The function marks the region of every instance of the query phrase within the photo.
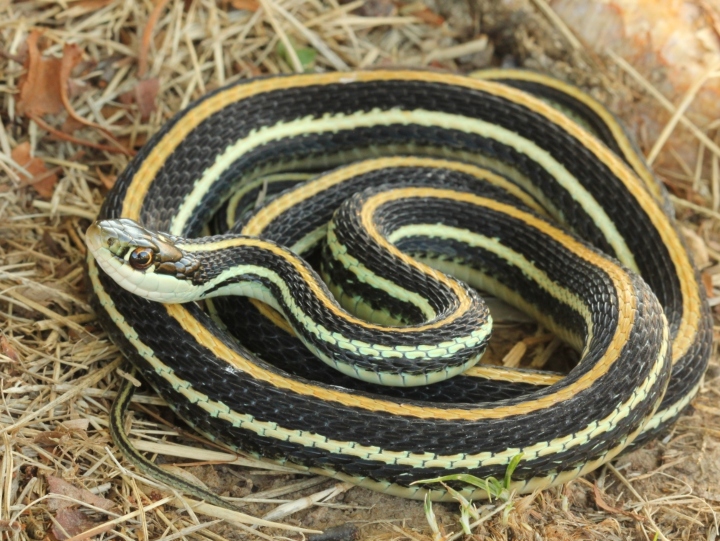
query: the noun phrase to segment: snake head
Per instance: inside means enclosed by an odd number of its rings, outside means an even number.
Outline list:
[[[120,285],[129,291],[143,297],[160,302],[189,302],[194,296],[192,282],[200,270],[200,262],[195,256],[178,246],[181,239],[149,230],[129,218],[95,221],[86,231],[86,244],[100,267]]]

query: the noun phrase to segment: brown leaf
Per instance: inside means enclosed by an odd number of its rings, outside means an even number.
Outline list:
[[[132,105],[135,101],[135,97],[134,92],[130,91],[128,91],[123,93],[118,96],[118,100],[124,105]]]
[[[707,297],[710,299],[714,298],[714,289],[712,281],[712,276],[707,272],[701,272],[701,278],[703,285],[705,288]]]
[[[75,138],[49,125],[42,119],[42,115],[59,113],[63,108],[78,122],[100,130],[112,140],[116,139],[106,129],[77,115],[69,101],[70,89],[69,78],[72,71],[81,61],[82,51],[76,44],[65,44],[62,59],[51,58],[47,59],[43,58],[37,44],[41,33],[33,30],[26,41],[28,52],[25,75],[19,81],[18,112],[32,119],[42,128],[61,139],[112,152],[120,152],[128,155],[132,154],[128,149],[116,146],[111,147]]]
[[[96,168],[96,173],[105,188],[109,190],[115,183],[117,179],[117,175],[107,175],[101,171],[97,166]]]
[[[111,501],[107,499],[92,493],[86,489],[77,487],[58,477],[47,475],[46,479],[48,483],[48,491],[53,494],[57,494],[67,496],[105,510],[112,508],[115,504]],[[52,509],[61,509],[76,505],[70,501],[53,498],[49,499],[48,507]]]
[[[28,176],[21,172],[19,173],[22,179],[24,185],[30,185],[44,198],[48,199],[52,196],[55,184],[57,183],[58,177],[56,173],[59,169],[48,170],[42,159],[38,157],[32,157],[30,153],[30,146],[29,142],[23,142],[12,150],[11,156],[14,161],[23,167],[32,176]]]
[[[43,447],[52,449],[65,442],[74,434],[86,439],[87,435],[86,431],[89,425],[89,420],[85,419],[74,419],[65,421],[59,425],[57,429],[49,431],[40,432],[33,438],[33,442]]]
[[[57,258],[61,258],[67,255],[61,245],[56,242],[52,237],[49,230],[45,229],[43,232],[42,238],[44,243],[51,255]]]
[[[68,115],[67,117],[59,129],[64,133],[69,134],[73,134],[77,130],[83,128],[85,124]]]
[[[0,354],[1,354],[15,362],[19,361],[19,354],[4,334],[0,336]]]
[[[16,520],[11,522],[10,520],[0,519],[0,531],[13,531],[16,535],[23,531],[23,526],[20,522]]]
[[[430,25],[439,27],[444,24],[445,20],[442,16],[434,12],[428,8],[425,8],[420,10],[412,12],[411,14],[423,22]]]
[[[639,515],[631,512],[622,510],[612,506],[606,503],[602,497],[602,493],[597,485],[593,485],[593,487],[596,504],[599,508],[607,512],[614,514],[618,514],[630,517],[640,522],[645,522],[645,517]]]
[[[97,10],[102,8],[110,4],[114,0],[82,0],[78,2],[73,2],[72,6],[74,10],[77,10],[76,13],[82,13],[80,14],[90,13]]]
[[[88,518],[87,515],[78,509],[59,509],[56,514],[52,529],[52,534],[59,540],[65,540],[82,533],[94,527],[95,523]]]
[[[37,434],[33,439],[33,443],[45,448],[52,449],[56,447],[68,438],[68,431],[63,431],[55,430],[53,431],[47,431]],[[68,505],[73,505],[69,502],[62,502]]]
[[[96,125],[79,116],[74,110],[70,102],[69,88],[70,76],[73,69],[81,62],[83,53],[79,46],[75,44],[65,44],[63,48],[63,55],[61,60],[60,79],[59,87],[60,91],[61,99],[65,108],[71,117],[75,118],[78,122],[92,126]]]
[[[55,58],[43,58],[37,44],[41,32],[33,29],[26,41],[28,54],[25,66],[26,71],[19,81],[19,93],[17,105],[18,114],[29,116],[41,116],[45,114],[56,114],[63,110],[60,88],[60,77],[62,60]]]
[[[61,423],[61,426],[69,431],[79,433],[84,435],[87,430],[89,426],[89,419],[69,419]]]
[[[258,0],[231,0],[230,3],[233,8],[240,10],[246,10],[250,11],[255,12],[259,9],[260,5]]]
[[[69,89],[73,86],[78,87],[75,85],[71,85],[70,76],[73,68],[80,64],[83,54],[82,50],[75,44],[66,44],[63,48],[63,54],[60,77],[61,77],[60,86],[62,102],[70,118],[83,125],[89,126],[102,132],[111,140],[117,142],[116,138],[105,128],[95,123],[80,116],[74,109],[70,100]],[[129,154],[131,153],[125,149],[118,149]]]
[[[78,144],[106,151],[106,152],[121,153],[128,155],[133,155],[134,153],[123,146],[111,146],[100,144],[90,141],[81,139],[65,133],[55,128],[46,122],[39,116],[31,116],[32,120],[41,128],[49,132],[59,140],[69,141]]]
[[[120,143],[126,147],[131,148],[131,144],[134,149],[140,148],[144,145],[148,138],[147,134],[143,133],[139,133],[134,138],[129,136],[121,137],[119,140]]]
[[[153,39],[154,29],[169,0],[157,0],[153,9],[149,16],[142,34],[138,56],[138,76],[141,80],[145,77],[148,67],[148,59],[151,43]]]
[[[135,96],[142,119],[147,119],[155,109],[155,100],[159,91],[159,80],[156,78],[151,78],[137,82],[135,90]]]
[[[691,229],[683,226],[681,230],[692,255],[696,266],[701,269],[708,267],[711,262],[709,253],[705,242],[700,235]]]

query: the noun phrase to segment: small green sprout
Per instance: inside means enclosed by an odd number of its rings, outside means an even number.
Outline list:
[[[463,531],[467,535],[471,535],[470,516],[476,520],[480,518],[477,508],[459,492],[446,484],[447,481],[459,481],[484,490],[487,494],[490,501],[494,498],[509,502],[514,494],[510,489],[513,474],[523,457],[522,453],[513,457],[507,467],[503,480],[500,481],[493,477],[482,479],[469,474],[453,474],[435,478],[413,482],[413,484],[440,483],[460,504],[460,510],[461,514],[460,521]],[[426,517],[436,540],[442,539],[428,493],[425,497],[425,511]],[[511,503],[506,503],[503,513],[503,523],[507,523],[508,516],[513,507]]]
[[[427,521],[433,533],[433,537],[434,541],[441,541],[444,537],[439,528],[434,511],[432,507],[432,502],[429,497],[429,494],[425,494],[424,509]]]
[[[314,67],[317,55],[317,51],[310,47],[298,47],[292,42],[292,46],[304,70],[307,71]],[[288,64],[292,67],[292,60],[289,52],[283,42],[278,42],[276,49],[277,54]]]
[[[502,482],[493,477],[482,479],[469,474],[453,474],[431,479],[417,481],[411,484],[444,483],[450,481],[459,481],[486,491],[489,500],[492,501],[493,498],[507,500],[509,496],[509,490],[511,483],[513,473],[522,459],[522,453],[513,457],[507,467],[504,478]]]

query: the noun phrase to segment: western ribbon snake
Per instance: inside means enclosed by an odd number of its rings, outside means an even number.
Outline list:
[[[594,100],[573,87],[536,73],[497,69],[466,77],[434,72],[390,71],[293,75],[241,81],[208,94],[171,119],[141,150],[109,193],[97,221],[88,232],[88,271],[102,324],[135,367],[179,415],[204,436],[259,457],[405,497],[448,499],[445,489],[411,483],[451,472],[501,478],[511,460],[521,454],[511,487],[524,492],[561,483],[593,470],[631,446],[647,441],[675,420],[698,391],[710,352],[711,322],[703,291],[663,191],[614,117]],[[578,350],[581,360],[567,376],[476,364],[485,346],[490,319],[481,299],[465,282],[517,305]],[[110,421],[117,444],[140,467],[173,482],[133,450],[122,428],[122,413],[130,398],[126,386]],[[214,215],[229,221],[229,234],[199,238]],[[226,297],[207,302],[208,312],[192,301],[226,293],[249,295],[268,304]],[[322,251],[327,288],[302,256],[315,257]],[[458,486],[467,497],[485,497],[482,490]],[[424,266],[454,273],[462,282]],[[255,209],[260,192],[269,196]]]

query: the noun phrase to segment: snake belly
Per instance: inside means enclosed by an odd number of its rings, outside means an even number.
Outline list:
[[[451,472],[469,472],[481,477],[502,477],[512,458],[522,455],[513,478],[513,489],[529,491],[573,478],[613,458],[631,442],[646,440],[677,417],[697,391],[710,352],[709,312],[692,263],[656,189],[595,137],[556,110],[524,92],[495,82],[429,72],[380,71],[292,76],[243,81],[209,94],[169,121],[129,165],[107,197],[99,218],[131,218],[157,230],[194,238],[233,191],[271,174],[318,172],[369,157],[407,154],[455,160],[492,169],[522,188],[543,210],[573,232],[642,276],[658,299],[665,316],[653,309],[654,298],[643,282],[580,244],[575,256],[596,262],[607,290],[599,298],[617,307],[617,319],[610,321],[611,336],[588,336],[603,342],[596,357],[582,361],[568,377],[527,393],[486,404],[404,402],[294,378],[260,360],[241,347],[195,305],[154,304],[127,293],[100,271],[91,256],[87,261],[99,315],[114,341],[173,409],[202,434],[265,458],[347,480],[378,490],[409,497],[448,498],[445,490],[421,488],[410,483]],[[550,241],[566,234],[540,223]],[[663,317],[667,318],[670,334],[663,338]],[[669,362],[673,372],[663,398]],[[463,490],[470,497],[482,497],[482,491]]]

